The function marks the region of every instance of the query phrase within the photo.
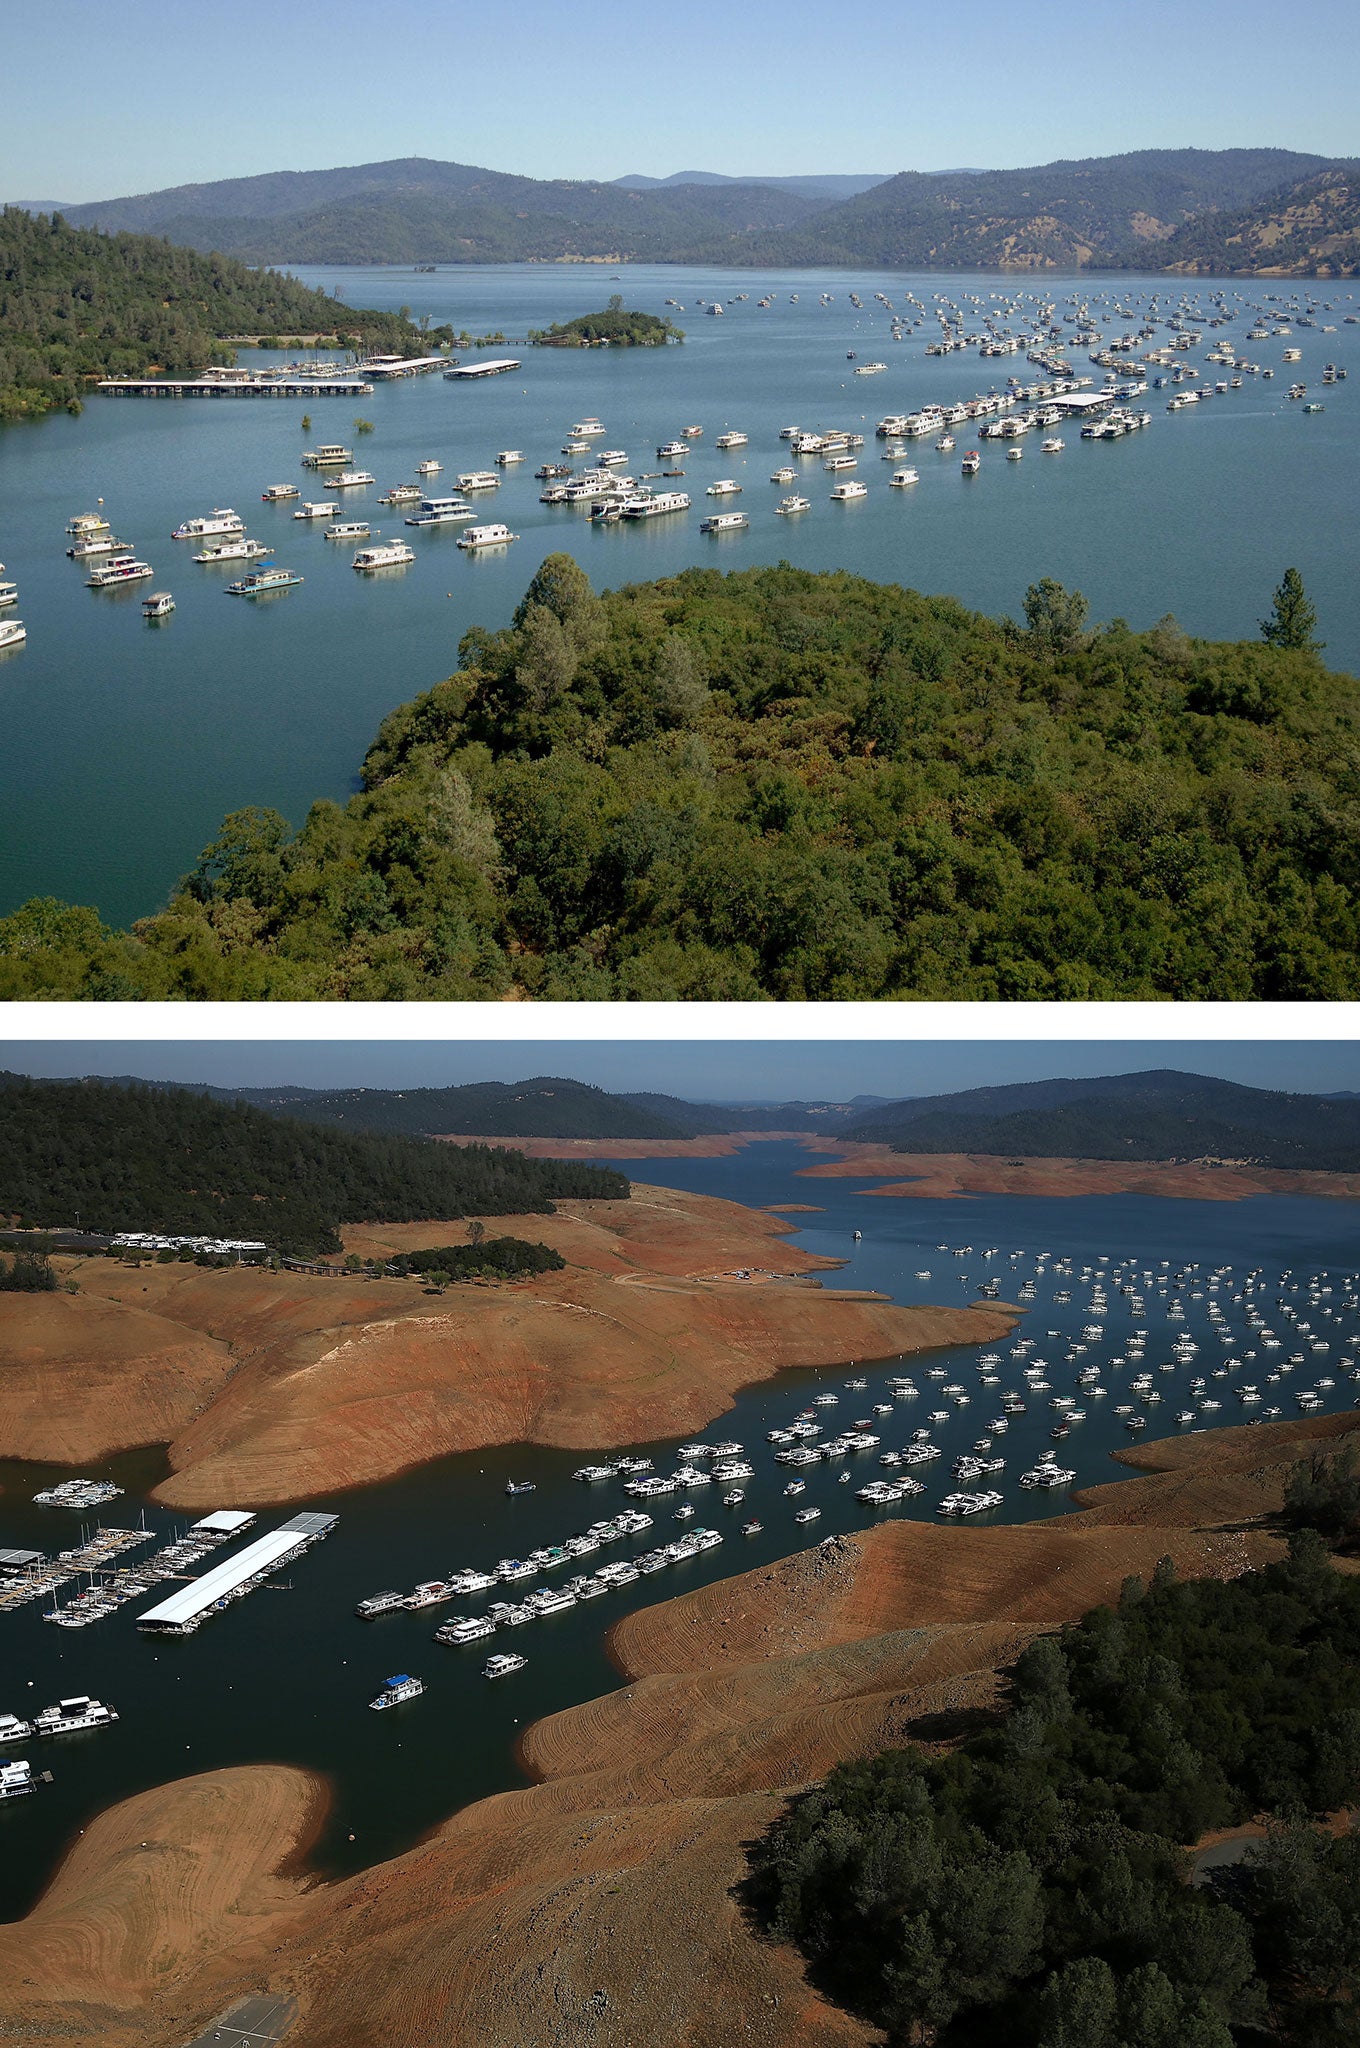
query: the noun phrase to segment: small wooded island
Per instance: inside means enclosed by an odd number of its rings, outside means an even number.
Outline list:
[[[612,295],[604,312],[581,315],[566,323],[555,323],[546,330],[531,330],[529,338],[534,345],[564,347],[613,346],[663,346],[670,341],[683,341],[684,333],[669,320],[646,312],[626,310],[621,295]]]

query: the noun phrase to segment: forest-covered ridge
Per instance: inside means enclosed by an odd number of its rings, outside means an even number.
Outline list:
[[[853,1122],[844,1135],[850,1140],[887,1143],[895,1150],[924,1153],[962,1152],[1002,1156],[1151,1160],[1210,1158],[1299,1170],[1352,1171],[1360,1167],[1360,1102],[1304,1093],[1276,1091],[1175,1071],[1152,1071],[1094,1078],[1012,1084],[894,1103]]]
[[[1302,645],[1192,640],[1171,618],[1142,633],[1117,620],[1090,631],[1082,598],[1046,581],[1027,594],[1025,626],[844,572],[700,569],[598,595],[571,556],[547,557],[507,629],[466,633],[455,674],[387,715],[366,758],[360,795],[316,804],[299,831],[271,811],[234,813],[163,911],[119,935],[89,910],[39,898],[0,922],[0,997],[102,998],[649,999],[1330,999],[1360,995],[1360,689]]]
[[[165,372],[187,376],[235,358],[220,336],[330,333],[367,349],[413,354],[429,351],[432,337],[453,339],[447,329],[423,332],[398,314],[358,310],[269,269],[251,270],[234,257],[200,253],[144,234],[105,234],[9,206],[0,211],[0,421],[36,415],[63,406],[76,408],[99,377]]]
[[[530,1160],[517,1150],[484,1146],[446,1146],[413,1137],[328,1129],[182,1089],[42,1080],[0,1072],[0,1219],[40,1230],[78,1226],[92,1232],[142,1231],[262,1239],[279,1250],[301,1254],[339,1250],[341,1223],[424,1221],[502,1214],[551,1213],[554,1197],[626,1199],[630,1183],[618,1172],[570,1162]]]
[[[905,266],[942,269],[1209,268],[1264,274],[1346,270],[1355,228],[1348,164],[1285,149],[1146,150],[1014,169],[899,173],[847,197],[832,185],[815,191],[796,180],[613,182],[545,180],[418,158],[304,173],[272,173],[72,207],[71,218],[84,224],[158,232],[195,247],[225,250],[254,262],[397,263],[599,259],[760,266]]]
[[[1285,204],[1293,190],[1327,168],[1324,159],[1281,150],[1154,150],[1098,159],[1059,161],[1022,170],[949,175],[905,173],[776,235],[751,237],[756,261],[805,266],[873,263],[889,267],[1046,270],[1099,269],[1154,271],[1189,265],[1201,228],[1209,247],[1217,218],[1227,213],[1242,225],[1242,239],[1224,252],[1224,270],[1271,273],[1272,258],[1252,245],[1244,224]],[[1295,255],[1304,273],[1331,266],[1322,245],[1335,208],[1322,185],[1312,240],[1301,239]]]

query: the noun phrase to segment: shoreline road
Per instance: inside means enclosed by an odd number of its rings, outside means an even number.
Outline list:
[[[279,2041],[297,2017],[297,2003],[293,1998],[262,1994],[241,1999],[190,2044],[188,2048],[254,2048]]]

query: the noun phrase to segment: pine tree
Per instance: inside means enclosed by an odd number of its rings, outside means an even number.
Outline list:
[[[1261,637],[1269,644],[1280,648],[1319,653],[1326,644],[1313,638],[1317,623],[1316,612],[1306,595],[1302,579],[1296,567],[1289,567],[1275,592],[1271,614],[1260,622]]]

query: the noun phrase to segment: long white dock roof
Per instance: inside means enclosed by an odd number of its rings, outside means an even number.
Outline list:
[[[142,1614],[137,1625],[183,1626],[255,1575],[272,1568],[335,1524],[335,1516],[305,1512],[271,1533],[260,1536],[233,1557],[226,1560]]]

